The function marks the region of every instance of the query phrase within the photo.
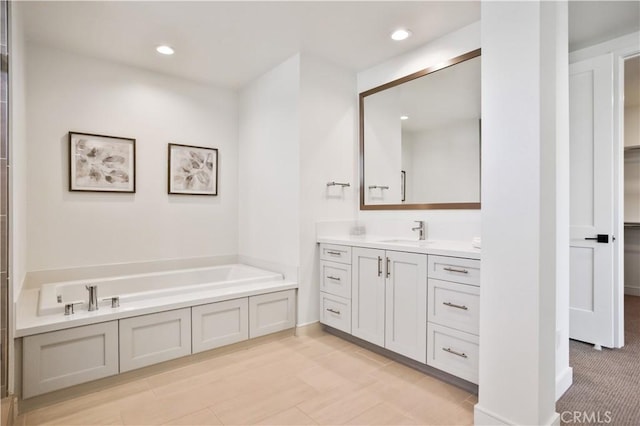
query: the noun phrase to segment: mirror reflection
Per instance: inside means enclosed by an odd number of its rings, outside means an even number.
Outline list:
[[[453,64],[437,70],[426,70],[361,94],[361,144],[363,173],[361,173],[361,209],[402,208],[480,208],[480,50],[452,59]]]

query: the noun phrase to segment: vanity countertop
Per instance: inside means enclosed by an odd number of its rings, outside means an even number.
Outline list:
[[[472,246],[471,241],[429,240],[421,241],[398,238],[377,236],[370,235],[362,236],[348,235],[350,236],[330,236],[318,237],[317,242],[321,243],[343,245],[390,250],[437,255],[468,258],[481,260],[481,250]]]

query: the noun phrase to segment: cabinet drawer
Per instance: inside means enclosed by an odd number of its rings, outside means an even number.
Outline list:
[[[55,390],[113,375],[118,374],[118,321],[111,321],[102,323],[29,336],[23,338],[23,398],[28,398]]]
[[[327,325],[345,332],[347,333],[351,333],[351,301],[345,298],[325,293],[320,293],[321,298],[320,307],[320,322]]]
[[[320,259],[330,261],[348,264],[351,264],[351,247],[347,246],[327,244],[320,244]]]
[[[120,372],[128,371],[191,354],[191,308],[181,309],[140,316],[119,320],[120,360]]]
[[[480,286],[480,261],[478,260],[442,256],[428,255],[428,277],[442,280]]]
[[[435,324],[429,323],[427,327],[428,332],[427,341],[427,364],[461,378],[476,384],[478,383],[478,364],[479,340],[478,336],[456,330]]]
[[[479,331],[479,287],[475,286],[432,279],[428,279],[428,300],[429,304],[428,313],[428,321],[477,335]]]
[[[323,292],[351,299],[351,265],[325,261],[321,261],[320,264],[321,273],[320,290]]]
[[[192,343],[193,353],[197,353],[203,351],[227,345],[248,339],[248,297],[192,307]]]

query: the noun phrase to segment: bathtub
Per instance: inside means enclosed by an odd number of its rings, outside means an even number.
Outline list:
[[[183,297],[188,294],[194,295],[210,293],[232,293],[243,287],[257,283],[280,282],[285,278],[281,274],[241,264],[232,264],[220,266],[177,270],[161,272],[62,282],[43,284],[40,289],[38,301],[37,316],[64,314],[64,305],[70,303],[84,303],[78,308],[86,310],[88,299],[87,285],[97,285],[100,309],[110,307],[110,298],[119,297],[120,305],[124,308],[156,299]]]

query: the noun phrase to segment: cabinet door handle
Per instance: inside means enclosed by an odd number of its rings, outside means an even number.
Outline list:
[[[389,278],[391,273],[390,266],[390,259],[388,256],[386,259],[386,277]]]
[[[459,305],[448,302],[443,302],[443,306],[444,305],[455,308],[464,310],[468,310],[468,307],[464,305]]]
[[[325,309],[329,312],[339,315],[341,314],[340,311],[329,308]]]
[[[379,255],[378,257],[378,276],[379,278],[382,274],[382,259]]]
[[[331,251],[327,251],[326,253],[330,255],[337,256],[341,256],[341,252]]]
[[[446,352],[450,353],[463,358],[468,358],[468,356],[464,353],[458,352],[449,348],[444,348],[443,346],[442,350]]]
[[[453,272],[468,274],[469,271],[465,269],[459,269],[447,267],[442,268],[446,271]]]
[[[342,280],[338,277],[330,276],[328,276],[325,278],[336,281],[340,281]]]

